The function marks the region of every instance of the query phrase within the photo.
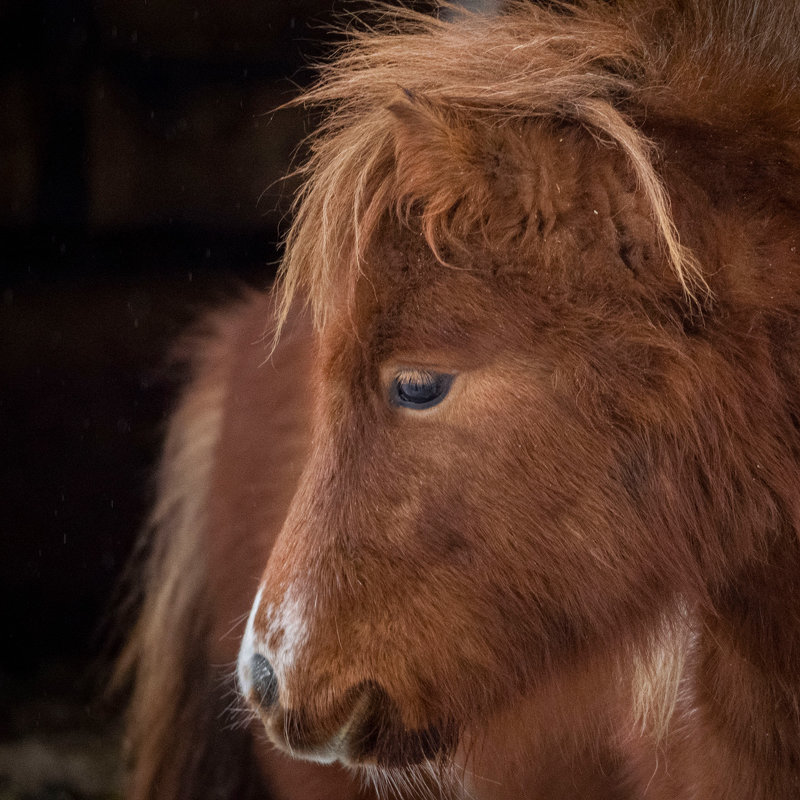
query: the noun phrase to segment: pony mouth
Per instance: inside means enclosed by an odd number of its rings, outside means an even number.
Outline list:
[[[423,729],[409,729],[402,724],[397,706],[380,686],[372,682],[365,682],[350,690],[336,712],[324,725],[314,721],[303,709],[282,709],[279,705],[267,710],[260,708],[259,712],[269,737],[273,744],[291,756],[321,763],[339,762],[350,767],[369,766],[389,768],[410,767],[427,761],[440,760],[455,749],[458,741],[455,726],[448,724],[431,725]]]

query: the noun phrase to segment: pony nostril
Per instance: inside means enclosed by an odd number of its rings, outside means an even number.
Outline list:
[[[263,656],[259,654],[254,654],[251,659],[252,689],[259,703],[263,708],[267,709],[271,707],[276,703],[278,696],[278,682],[274,671],[268,660]]]

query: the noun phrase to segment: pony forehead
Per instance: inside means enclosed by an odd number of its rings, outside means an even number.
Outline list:
[[[733,86],[720,68],[714,71],[707,31],[737,29],[713,19],[714,13],[699,2],[607,3],[586,0],[573,4],[514,4],[507,13],[490,17],[455,11],[445,20],[401,9],[385,10],[381,23],[353,35],[332,63],[323,68],[319,82],[296,102],[325,106],[328,114],[310,142],[310,157],[299,171],[305,181],[296,199],[294,220],[288,234],[281,274],[281,319],[298,294],[309,302],[319,325],[329,316],[332,296],[352,296],[369,248],[381,221],[390,213],[403,222],[416,215],[430,247],[438,256],[443,242],[452,247],[483,226],[498,198],[491,196],[489,176],[493,165],[501,170],[503,157],[532,160],[523,133],[534,123],[571,128],[622,156],[648,208],[664,258],[690,297],[707,290],[693,254],[681,244],[670,213],[667,195],[656,168],[653,145],[636,123],[651,116],[711,118],[719,107],[735,116],[737,95],[743,112],[754,103],[745,86]],[[753,94],[763,86],[785,85],[797,64],[776,64],[765,50],[760,70],[757,63],[759,48],[749,39],[738,47],[748,55]],[[694,106],[676,107],[677,97],[689,97]],[[684,90],[696,75],[697,91]]]

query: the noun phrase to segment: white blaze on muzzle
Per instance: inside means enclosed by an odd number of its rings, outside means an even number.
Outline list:
[[[279,603],[270,603],[262,614],[260,613],[264,590],[263,584],[259,589],[252,607],[238,657],[237,673],[241,692],[248,697],[253,687],[252,661],[256,654],[267,659],[273,670],[280,686],[286,686],[287,678],[309,638],[309,627],[306,616],[307,600],[295,587],[290,586]],[[256,618],[267,619],[266,630],[259,630],[256,625]],[[275,646],[269,647],[268,642],[273,642]]]

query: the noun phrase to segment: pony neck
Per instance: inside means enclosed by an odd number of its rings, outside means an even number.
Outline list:
[[[800,550],[792,535],[777,539],[767,560],[747,566],[734,584],[717,592],[707,604],[691,613],[692,639],[675,706],[665,738],[636,737],[623,744],[626,761],[632,765],[632,781],[648,800],[669,800],[690,795],[694,800],[795,800],[800,794],[800,767],[796,745],[800,738],[800,629],[795,621],[787,620],[787,598],[800,598]]]

